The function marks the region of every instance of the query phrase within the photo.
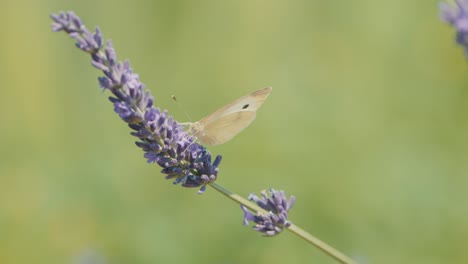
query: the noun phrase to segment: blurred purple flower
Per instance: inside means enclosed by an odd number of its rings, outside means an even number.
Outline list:
[[[456,30],[456,42],[464,47],[465,53],[468,54],[468,0],[455,0],[456,5],[453,5],[443,2],[439,4],[440,11],[440,15],[441,19],[447,23],[452,25]]]
[[[255,215],[244,206],[242,204],[241,207],[244,212],[244,224],[248,225],[250,221],[255,223],[254,230],[264,233],[265,236],[273,236],[278,234],[286,227],[288,227],[292,224],[287,220],[288,212],[292,207],[295,200],[294,196],[290,197],[289,202],[284,191],[277,191],[271,188],[269,192],[264,190],[261,192],[262,198],[258,197],[254,194],[249,194],[249,199],[268,212],[266,215],[262,213],[258,213]]]
[[[105,256],[99,252],[92,249],[85,249],[76,256],[75,257],[73,263],[76,264],[106,264],[107,262]]]
[[[50,15],[54,22],[52,26],[53,32],[64,31],[71,37],[76,40],[76,47],[90,54],[92,58],[92,65],[106,75],[98,78],[99,84],[102,88],[111,92],[115,96],[108,98],[114,105],[114,111],[135,131],[130,134],[140,139],[135,144],[145,152],[145,157],[149,163],[156,163],[163,168],[161,172],[166,175],[166,179],[174,179],[174,184],[180,184],[184,187],[200,187],[199,193],[204,193],[206,185],[217,180],[218,168],[222,157],[218,155],[212,163],[211,154],[201,145],[195,142],[195,138],[187,134],[179,123],[174,120],[167,112],[153,106],[154,100],[148,90],[144,91],[145,86],[140,81],[138,75],[133,72],[128,61],[124,63],[118,60],[111,42],[109,40],[103,52],[103,36],[98,27],[93,34],[86,28],[78,16],[70,11]]]

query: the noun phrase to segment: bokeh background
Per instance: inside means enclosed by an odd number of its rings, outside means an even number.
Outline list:
[[[286,231],[276,238],[264,238],[243,225],[240,207],[210,188],[202,195],[164,180],[156,165],[147,164],[124,123],[113,113],[112,106],[97,85],[98,71],[90,66],[90,57],[74,47],[74,43],[65,33],[51,33],[49,14],[61,10],[74,10],[91,30],[98,24],[106,37],[113,40],[119,59],[130,59],[133,68],[151,91],[160,107],[169,110],[179,121],[188,121],[183,111],[169,98],[174,93],[193,121],[241,96],[267,86],[273,86],[272,93],[249,128],[228,143],[208,150],[224,156],[217,183],[243,196],[271,187],[284,190],[297,198],[289,220],[362,263],[468,263],[468,219],[468,66],[463,50],[455,44],[453,29],[439,20],[437,1],[319,1],[213,0],[185,1],[7,1],[0,2],[0,77],[2,81],[0,101],[0,263],[336,263],[333,259]]]

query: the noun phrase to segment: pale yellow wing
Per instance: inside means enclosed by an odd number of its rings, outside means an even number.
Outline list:
[[[222,116],[241,111],[249,112],[252,111],[256,112],[263,103],[270,93],[272,89],[271,87],[267,87],[256,91],[236,100],[217,110],[211,114],[200,120],[199,123],[203,126],[210,122],[222,117]]]
[[[228,141],[243,130],[255,119],[256,115],[256,111],[239,111],[221,117],[217,119],[213,122],[210,122],[201,127],[200,131],[195,131],[194,135],[204,144],[209,145],[217,145],[222,144]]]
[[[224,143],[229,140],[248,126],[256,117],[256,112],[263,103],[271,91],[272,87],[267,87],[254,92],[239,99],[225,106],[197,122],[193,123],[190,127],[190,131],[203,143],[207,145],[216,145]]]

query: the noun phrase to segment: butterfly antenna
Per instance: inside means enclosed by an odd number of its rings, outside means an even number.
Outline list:
[[[183,107],[181,105],[175,96],[176,95],[171,95],[171,97],[175,102],[179,108],[179,109],[183,111],[189,121],[192,122],[191,118],[190,117]]]

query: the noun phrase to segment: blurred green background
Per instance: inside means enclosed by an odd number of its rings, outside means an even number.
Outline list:
[[[100,25],[106,39],[111,37],[120,60],[128,58],[160,107],[169,110],[179,121],[188,121],[183,112],[169,97],[174,93],[192,119],[196,120],[240,96],[267,86],[273,86],[273,91],[250,127],[225,145],[209,148],[212,153],[224,155],[217,183],[243,196],[271,187],[284,190],[297,198],[290,220],[350,256],[364,263],[468,263],[468,219],[468,85],[468,69],[463,50],[455,44],[453,29],[439,20],[437,1],[306,1],[227,0],[165,1],[7,1],[0,2],[0,76],[2,81],[0,111],[2,122],[0,160],[0,263],[337,263],[332,259],[287,231],[270,240],[242,225],[242,213],[238,206],[209,187],[205,195],[197,195],[196,189],[185,189],[164,180],[155,164],[147,164],[125,124],[113,113],[112,106],[97,85],[98,71],[90,66],[90,57],[74,47],[74,41],[64,34],[51,32],[49,14],[61,10],[74,10],[91,30]]]

